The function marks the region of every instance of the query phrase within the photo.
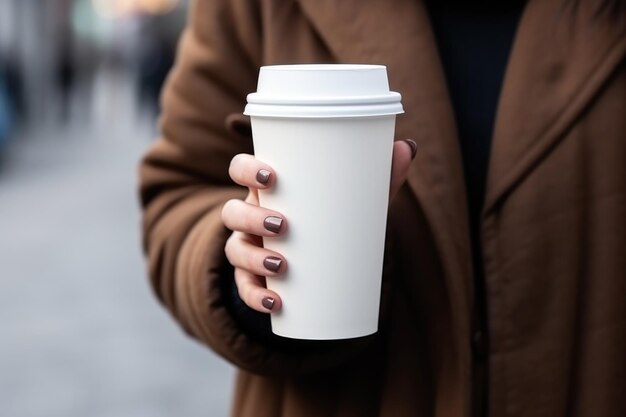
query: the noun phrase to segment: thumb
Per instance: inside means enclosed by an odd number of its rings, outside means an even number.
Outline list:
[[[394,197],[406,179],[408,174],[410,165],[416,154],[417,149],[417,145],[411,138],[394,142],[393,151],[390,190],[390,201]]]

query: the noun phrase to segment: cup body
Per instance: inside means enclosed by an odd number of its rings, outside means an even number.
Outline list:
[[[254,149],[256,158],[270,165],[276,171],[276,184],[271,189],[258,191],[261,206],[278,211],[286,217],[288,226],[285,234],[279,237],[264,238],[264,246],[283,255],[289,264],[285,275],[266,279],[268,288],[279,294],[283,302],[281,310],[271,315],[272,330],[275,334],[290,338],[323,340],[361,337],[377,332],[379,311],[392,154],[396,114],[401,113],[400,94],[389,91],[385,67],[361,65],[293,65],[262,68],[257,92],[249,95],[245,113],[251,116]]]
[[[252,117],[255,156],[274,168],[277,180],[274,188],[258,192],[261,206],[278,211],[287,218],[288,228],[284,236],[264,239],[264,246],[281,254],[288,260],[288,270],[284,276],[267,279],[267,287],[280,295],[283,302],[282,310],[271,315],[272,330],[277,335],[301,339],[340,339],[364,336],[377,332],[394,129],[395,115],[375,117],[312,119]]]

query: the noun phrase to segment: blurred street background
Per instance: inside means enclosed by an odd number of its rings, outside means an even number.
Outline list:
[[[154,299],[148,286],[140,246],[140,221],[136,189],[138,160],[157,134],[158,94],[173,60],[177,39],[184,22],[187,5],[183,0],[0,0],[0,416],[5,417],[196,417],[227,417],[233,380],[233,369],[210,351],[187,338]]]

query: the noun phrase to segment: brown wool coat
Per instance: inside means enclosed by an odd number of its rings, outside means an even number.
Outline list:
[[[460,155],[451,106],[424,5],[415,0],[196,0],[181,45],[178,61],[165,90],[161,140],[153,146],[141,164],[141,189],[144,212],[145,245],[151,282],[158,297],[187,332],[239,367],[233,417],[469,417],[477,398],[487,392],[490,417],[626,417],[626,36],[618,21],[593,16],[594,0],[584,0],[578,12],[564,11],[561,0],[531,0],[522,16],[498,106],[481,232],[486,280],[490,340],[485,342],[486,366],[473,348],[473,285],[466,202]],[[223,250],[228,233],[220,222],[221,205],[230,198],[243,198],[246,192],[230,183],[226,170],[234,154],[252,151],[247,119],[242,116],[246,94],[255,90],[260,65],[313,62],[379,63],[387,65],[392,89],[401,92],[406,112],[397,122],[397,138],[415,138],[419,150],[406,183],[390,206],[381,326],[379,334],[359,340],[289,346],[266,346],[241,331],[225,307],[223,284],[230,280]]]

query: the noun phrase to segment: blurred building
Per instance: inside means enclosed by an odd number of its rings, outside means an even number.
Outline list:
[[[186,3],[180,0],[0,0],[0,326],[3,332],[0,347],[0,416],[127,417],[228,416],[234,370],[207,349],[188,340],[155,300],[145,281],[145,268],[141,254],[140,215],[137,200],[137,162],[154,137],[157,99],[163,80],[172,63],[176,41],[184,23]]]
[[[74,107],[82,111],[77,117],[88,117],[89,109],[97,99],[93,91],[99,77],[106,73],[114,72],[121,76],[131,78],[136,90],[138,102],[154,112],[157,107],[157,97],[166,74],[172,64],[176,42],[183,25],[188,1],[178,0],[1,0],[0,5],[0,143],[20,118],[30,124],[44,123],[51,119],[65,121],[72,117]]]

